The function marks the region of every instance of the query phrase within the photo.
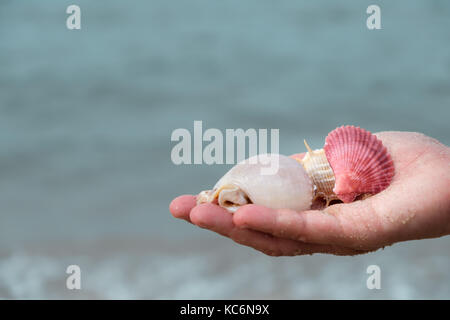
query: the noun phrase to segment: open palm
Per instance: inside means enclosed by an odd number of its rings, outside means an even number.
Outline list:
[[[248,246],[272,256],[287,256],[318,253],[329,253],[339,255],[354,255],[371,251],[401,241],[438,237],[450,234],[450,149],[437,141],[420,133],[404,132],[381,132],[376,135],[388,149],[395,166],[395,174],[391,185],[383,191],[367,199],[345,204],[335,204],[323,210],[313,210],[298,212],[286,209],[275,210],[253,204],[245,205],[233,214],[214,204],[209,203],[196,205],[196,196],[186,195],[174,199],[170,205],[170,211],[174,217],[186,220],[200,227],[208,229],[230,238],[240,244]]]

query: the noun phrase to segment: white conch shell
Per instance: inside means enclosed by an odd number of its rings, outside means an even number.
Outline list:
[[[217,201],[218,204],[234,213],[240,206],[251,203],[265,206],[270,208],[277,209],[285,208],[300,211],[306,210],[310,208],[313,197],[313,185],[311,180],[302,165],[292,158],[283,155],[273,154],[267,154],[263,155],[255,156],[241,162],[232,168],[218,181],[212,190],[204,191],[200,193],[197,199],[197,203],[213,202]],[[262,169],[272,165],[274,161],[278,161],[278,170],[272,174],[262,174]]]
[[[326,157],[324,149],[312,150],[304,139],[304,143],[308,151],[301,161],[300,159],[299,161],[304,167],[306,171],[311,179],[315,187],[315,191],[314,200],[318,198],[323,198],[326,202],[326,206],[329,206],[330,201],[339,199],[333,191],[335,184],[335,178],[334,173]]]

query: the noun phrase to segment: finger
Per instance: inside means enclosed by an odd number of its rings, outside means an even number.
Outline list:
[[[183,219],[190,222],[189,217],[190,212],[196,205],[196,196],[188,195],[183,195],[174,199],[170,204],[169,209],[172,215],[176,218]]]
[[[265,233],[249,229],[241,228],[236,227],[233,222],[233,215],[225,209],[213,204],[202,204],[191,210],[190,218],[193,223],[199,226],[213,231],[230,238],[239,244],[251,247],[266,254],[273,256],[289,256],[310,254],[317,253],[329,253],[339,255],[353,255],[363,253],[361,251],[330,245],[308,244],[293,240],[275,237]]]
[[[247,205],[236,212],[233,217],[233,221],[235,225],[271,234],[276,237],[280,237],[310,243],[334,245],[358,249],[372,249],[367,242],[368,238],[363,238],[363,231],[366,222],[357,218],[363,219],[362,214],[354,212],[354,219],[343,218],[345,215],[330,211],[336,210],[336,207],[349,205],[334,205],[332,210],[330,207],[323,211],[318,211],[314,210],[302,212],[297,212],[285,209],[279,210],[275,210],[260,206],[254,205]]]
[[[190,213],[190,218],[191,222],[198,226],[202,228],[206,228],[226,236],[228,232],[233,226],[231,217],[231,213],[225,209],[217,205],[210,203],[203,203],[193,208]]]

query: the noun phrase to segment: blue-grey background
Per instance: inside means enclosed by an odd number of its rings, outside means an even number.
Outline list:
[[[193,193],[209,188],[230,166],[222,165],[175,166],[170,160],[172,130],[180,127],[193,131],[193,120],[202,120],[205,128],[280,128],[280,152],[286,154],[303,151],[303,137],[319,148],[328,132],[341,124],[357,124],[371,131],[394,130],[420,131],[450,145],[450,2],[445,0],[387,1],[334,1],[205,0],[23,1],[1,0],[0,5],[0,298],[168,298],[201,299],[281,298],[292,299],[319,298],[393,298],[450,298],[450,237],[397,244],[381,251],[358,257],[339,257],[322,255],[282,258],[268,257],[219,236],[173,218],[167,209],[171,199],[180,194]],[[77,263],[82,269],[82,291],[70,291],[65,288],[66,266]],[[82,30],[67,31],[65,10],[72,3],[82,7]],[[381,6],[382,30],[369,31],[366,27],[366,7],[372,3]],[[375,263],[382,269],[382,290],[366,289],[366,268]]]

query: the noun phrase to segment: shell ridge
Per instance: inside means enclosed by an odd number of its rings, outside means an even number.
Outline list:
[[[353,201],[354,197],[362,193],[376,193],[385,189],[390,183],[394,174],[394,168],[392,159],[389,154],[387,149],[377,137],[369,131],[353,126],[341,126],[328,134],[324,148],[326,156],[335,176],[335,186],[334,190],[344,202]]]

